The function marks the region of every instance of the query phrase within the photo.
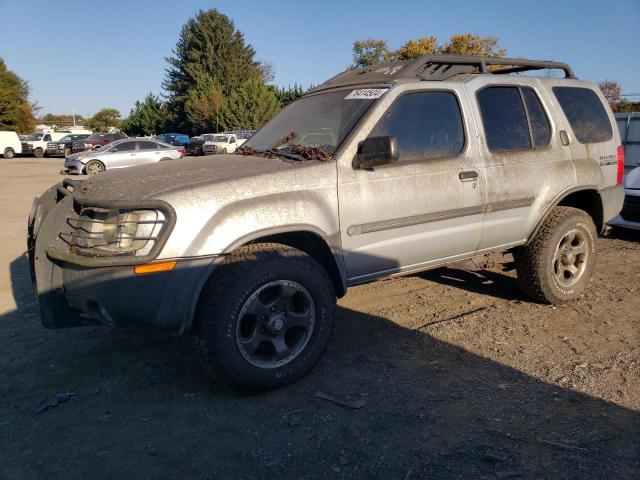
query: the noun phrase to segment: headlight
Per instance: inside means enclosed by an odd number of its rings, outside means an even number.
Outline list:
[[[74,254],[86,256],[127,256],[144,257],[150,254],[158,244],[167,222],[167,216],[160,209],[115,209],[83,208],[78,219],[69,219],[69,223],[74,227],[74,233],[65,238],[64,234],[60,235],[71,247]]]
[[[65,144],[61,143],[62,144],[58,144],[58,148],[64,148],[65,146]]]

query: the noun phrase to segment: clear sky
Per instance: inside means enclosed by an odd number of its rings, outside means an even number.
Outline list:
[[[231,18],[256,50],[258,59],[272,63],[275,68],[275,84],[287,86],[296,82],[305,86],[318,83],[344,69],[351,62],[351,47],[354,40],[370,37],[386,39],[392,48],[398,48],[406,39],[434,35],[444,42],[451,34],[471,32],[487,36],[497,36],[509,56],[565,61],[573,67],[578,77],[593,81],[609,78],[619,81],[625,93],[640,93],[640,0],[509,0],[402,1],[280,1],[118,0],[102,1],[0,0],[0,54],[9,67],[31,83],[34,98],[42,108],[41,113],[70,113],[73,107],[81,114],[88,115],[105,106],[118,108],[125,117],[134,102],[150,92],[160,93],[165,66],[164,57],[169,56],[183,24],[200,9],[216,8]]]

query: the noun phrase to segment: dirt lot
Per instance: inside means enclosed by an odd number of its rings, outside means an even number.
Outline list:
[[[353,288],[339,303],[333,336],[324,358],[312,373],[292,387],[261,395],[240,394],[208,382],[196,360],[190,339],[140,330],[96,327],[51,331],[40,326],[24,254],[26,221],[32,198],[58,180],[62,160],[23,158],[0,163],[0,340],[0,479],[90,478],[191,478],[195,479],[330,478],[408,479],[429,478],[636,478],[640,477],[640,233],[617,232],[599,242],[599,259],[594,278],[582,301],[561,309],[532,303],[520,295],[512,272],[450,268]],[[317,397],[317,391],[352,404],[352,409]],[[57,393],[61,402],[42,412],[42,400],[53,403]]]

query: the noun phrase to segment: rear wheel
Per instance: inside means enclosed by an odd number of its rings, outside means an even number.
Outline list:
[[[11,147],[8,147],[4,150],[3,154],[4,158],[9,159],[11,159],[15,157],[15,152]]]
[[[171,158],[167,157],[163,158],[162,159],[161,157],[160,162],[167,161],[171,160]]]
[[[195,320],[199,354],[203,366],[211,376],[228,384],[263,390],[275,388],[294,382],[313,368],[323,353],[330,335],[335,305],[335,294],[332,282],[323,268],[311,257],[297,249],[277,244],[254,244],[240,249],[225,259],[203,290]]]
[[[514,255],[519,283],[523,292],[533,299],[544,303],[559,304],[575,300],[582,294],[590,279],[595,265],[597,231],[591,218],[585,211],[568,207],[555,207],[548,216],[532,241],[528,245],[514,249]]]
[[[35,158],[41,158],[44,156],[44,152],[42,148],[39,147],[35,149],[33,153]]]
[[[89,175],[95,175],[104,172],[106,169],[103,163],[97,160],[90,160],[85,167],[85,173]]]

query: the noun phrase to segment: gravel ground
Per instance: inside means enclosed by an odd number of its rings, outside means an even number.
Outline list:
[[[61,159],[0,159],[0,262],[0,379],[0,479],[97,478],[191,478],[195,479],[330,478],[404,479],[433,478],[634,478],[640,477],[640,232],[617,231],[599,241],[599,256],[594,278],[582,300],[560,308],[530,303],[518,290],[513,273],[496,268],[480,269],[463,264],[406,277],[355,287],[339,302],[333,335],[327,352],[315,371],[293,386],[259,396],[238,393],[209,382],[197,362],[190,339],[141,330],[94,327],[49,331],[40,326],[24,253],[26,220],[32,199],[60,178]],[[494,261],[509,260],[497,254]]]

